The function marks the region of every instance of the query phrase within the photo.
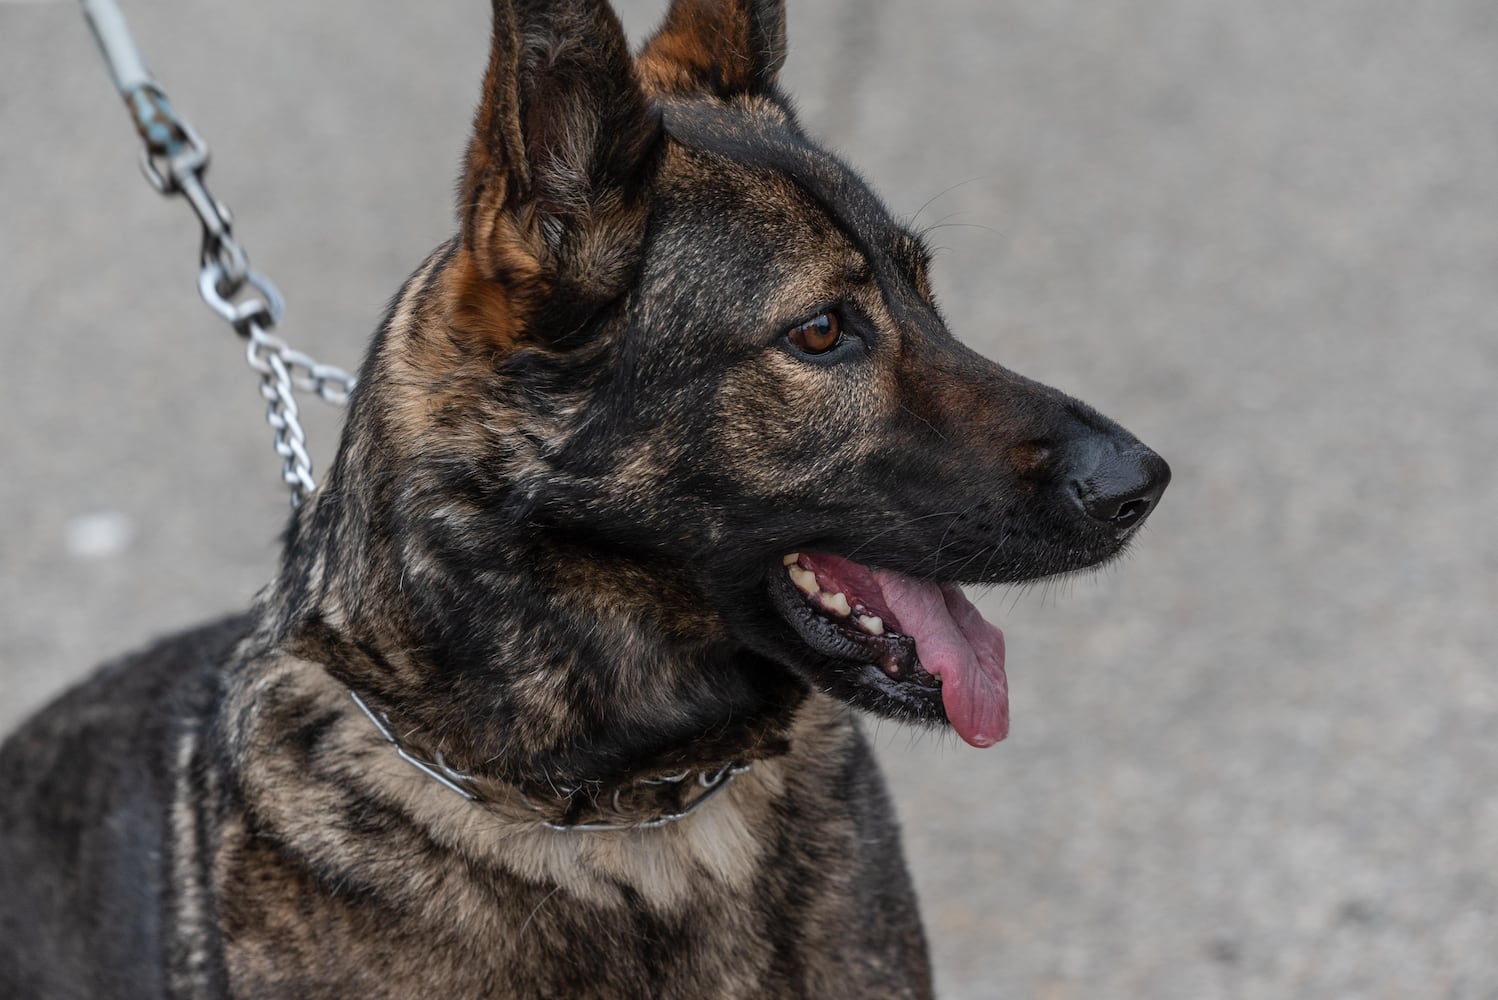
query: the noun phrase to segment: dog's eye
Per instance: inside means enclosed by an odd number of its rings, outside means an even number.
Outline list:
[[[798,350],[808,355],[818,355],[826,353],[836,347],[842,340],[841,320],[835,312],[824,312],[807,322],[792,328],[787,334],[787,340]]]

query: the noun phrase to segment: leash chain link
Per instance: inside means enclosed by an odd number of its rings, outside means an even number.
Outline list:
[[[335,366],[320,364],[272,333],[284,317],[284,300],[271,280],[251,268],[246,252],[233,235],[231,212],[208,189],[205,178],[209,162],[209,147],[185,119],[178,116],[147,70],[115,0],[82,0],[84,11],[116,85],[127,105],[143,143],[139,161],[146,179],[162,196],[184,196],[202,225],[198,289],[203,300],[247,341],[246,361],[260,376],[259,392],[266,405],[266,421],[274,432],[273,447],[282,460],[282,479],[289,488],[294,509],[317,489],[295,392],[311,392],[332,405],[344,405],[355,385],[355,376]]]

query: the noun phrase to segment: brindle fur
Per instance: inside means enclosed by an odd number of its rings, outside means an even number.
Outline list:
[[[1120,430],[1080,404],[985,361],[950,338],[932,301],[925,250],[848,169],[806,138],[774,81],[784,55],[784,15],[778,0],[680,0],[637,60],[604,0],[496,0],[494,44],[460,192],[460,236],[438,249],[405,285],[372,343],[335,463],[318,495],[292,518],[280,572],[251,613],[176,638],[105,669],[14,734],[0,758],[0,996],[132,997],[929,997],[926,948],[888,799],[847,704],[923,721],[922,713],[861,688],[850,665],[815,658],[774,610],[765,585],[783,553],[810,546],[935,579],[993,582],[1033,578],[1093,564],[1123,545],[1060,514],[1046,486],[1071,436]],[[699,813],[659,830],[553,833],[538,819],[587,820],[619,790],[625,811],[643,818],[673,807],[675,791],[639,779],[742,760],[755,765]],[[474,774],[485,801],[471,804],[402,762],[351,702],[351,688],[384,713],[409,747]],[[782,333],[837,302],[862,352],[849,363],[819,364],[789,351]]]

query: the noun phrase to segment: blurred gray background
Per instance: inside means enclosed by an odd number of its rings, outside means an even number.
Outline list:
[[[1498,406],[1498,6],[1490,0],[928,0],[793,0],[788,81],[810,127],[862,169],[895,211],[937,225],[939,291],[954,330],[994,358],[1091,401],[1165,454],[1176,481],[1128,561],[1088,578],[985,598],[1009,637],[1014,723],[1010,741],[987,753],[887,724],[874,728],[897,797],[945,997],[1498,998]],[[0,726],[6,729],[104,657],[247,601],[271,571],[286,504],[241,347],[195,297],[196,228],[182,203],[160,201],[135,171],[135,140],[72,2],[4,2],[0,14]],[[125,6],[157,78],[214,149],[213,189],[233,207],[252,259],[288,296],[287,337],[325,360],[353,366],[389,295],[452,225],[451,189],[486,50],[487,4],[468,1],[141,0]],[[336,416],[310,401],[314,452],[324,466],[335,443]],[[622,10],[638,39],[665,4],[638,0]]]

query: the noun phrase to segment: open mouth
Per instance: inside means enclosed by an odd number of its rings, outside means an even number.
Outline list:
[[[955,584],[931,582],[889,570],[872,568],[828,553],[793,553],[783,557],[783,573],[770,588],[782,615],[811,650],[836,660],[866,666],[857,676],[861,703],[887,707],[893,715],[915,713],[949,721],[961,737],[972,746],[987,747],[1008,735],[1008,697],[1003,632],[986,620]]]

